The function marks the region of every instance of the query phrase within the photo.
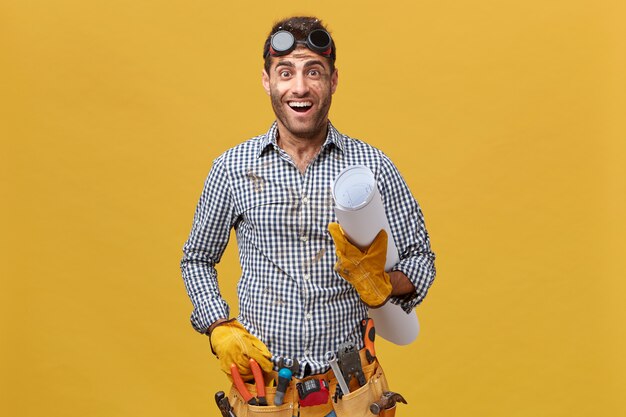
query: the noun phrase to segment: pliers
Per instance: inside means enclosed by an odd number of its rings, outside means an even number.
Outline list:
[[[236,364],[231,364],[231,373],[234,385],[247,403],[251,405],[268,406],[265,390],[265,384],[262,371],[259,365],[254,359],[250,358],[249,361],[252,372],[253,373],[257,392],[257,397],[254,397],[247,389]]]

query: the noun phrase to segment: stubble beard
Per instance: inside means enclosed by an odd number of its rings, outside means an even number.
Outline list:
[[[280,96],[271,91],[271,100],[273,109],[276,116],[280,123],[287,129],[289,133],[295,137],[305,139],[312,139],[318,137],[321,131],[325,131],[327,127],[327,120],[330,107],[332,100],[332,95],[329,88],[327,97],[322,100],[324,101],[319,102],[319,106],[312,115],[307,115],[308,119],[306,123],[300,123],[296,121],[294,115],[287,114],[291,110],[286,110]],[[304,100],[307,98],[301,98]]]

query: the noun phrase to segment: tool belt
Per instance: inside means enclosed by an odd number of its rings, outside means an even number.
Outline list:
[[[370,405],[381,398],[382,394],[389,389],[384,372],[377,359],[371,363],[367,363],[365,349],[361,349],[359,353],[363,367],[363,373],[366,379],[366,384],[360,387],[354,378],[349,382],[350,392],[335,400],[332,394],[336,391],[337,381],[334,374],[331,370],[323,374],[313,375],[300,380],[292,378],[284,396],[283,404],[279,406],[273,405],[277,387],[265,386],[267,400],[270,405],[266,406],[256,406],[248,404],[242,397],[236,387],[232,385],[228,397],[236,417],[291,417],[295,416],[306,417],[324,417],[334,410],[338,417],[371,417],[375,416],[370,411]],[[302,383],[311,379],[324,379],[329,382],[331,396],[326,404],[302,407],[300,403],[298,392],[296,388],[296,383]],[[390,409],[382,410],[379,417],[395,417],[395,407]],[[256,395],[256,384],[244,384],[251,394]],[[274,372],[270,377],[276,379],[278,373]]]

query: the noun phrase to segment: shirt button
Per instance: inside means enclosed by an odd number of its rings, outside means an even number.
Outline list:
[[[303,242],[307,242],[308,239],[307,236],[304,235],[300,237],[300,240]]]
[[[308,197],[304,196],[302,199],[302,202],[305,204],[307,204],[309,200]]]
[[[305,317],[307,320],[311,320],[312,316],[312,315],[311,313],[307,313],[305,316]]]
[[[311,355],[312,351],[311,353],[311,350],[308,349],[304,351],[304,354],[308,356]]]
[[[307,273],[306,272],[303,276],[303,278],[306,282],[307,281],[310,279],[310,275]]]

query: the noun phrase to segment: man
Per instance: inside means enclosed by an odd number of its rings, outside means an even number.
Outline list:
[[[223,370],[231,379],[240,374],[243,380],[253,380],[249,359],[255,359],[269,380],[276,377],[280,358],[295,358],[299,364],[286,397],[293,415],[314,416],[339,415],[360,415],[346,408],[347,401],[329,399],[324,405],[307,406],[298,396],[293,385],[302,378],[328,378],[334,394],[335,380],[325,356],[327,352],[336,353],[340,344],[351,341],[359,350],[364,347],[359,323],[365,318],[369,307],[379,307],[389,300],[402,306],[407,313],[423,300],[435,276],[434,258],[420,208],[393,163],[378,149],[338,132],[328,119],[332,96],[338,86],[338,71],[335,67],[336,49],[330,34],[318,19],[310,17],[293,17],[276,23],[265,43],[262,85],[270,97],[276,120],[267,133],[251,139],[227,151],[216,159],[205,183],[181,264],[184,281],[194,307],[190,322],[197,331],[209,335],[212,349],[219,359]],[[330,187],[331,182],[343,168],[358,164],[368,166],[375,175],[401,260],[388,274],[384,270],[387,237],[383,230],[365,253],[354,247],[345,237],[336,221]],[[229,320],[229,308],[220,295],[215,267],[227,245],[231,228],[235,228],[242,272],[238,285],[239,317]],[[232,389],[230,399],[236,412],[246,406]],[[368,378],[385,378],[377,366],[363,371]],[[265,415],[285,415],[287,401],[272,414],[265,409]],[[269,387],[268,398],[276,389]],[[246,415],[256,415],[252,409]]]

